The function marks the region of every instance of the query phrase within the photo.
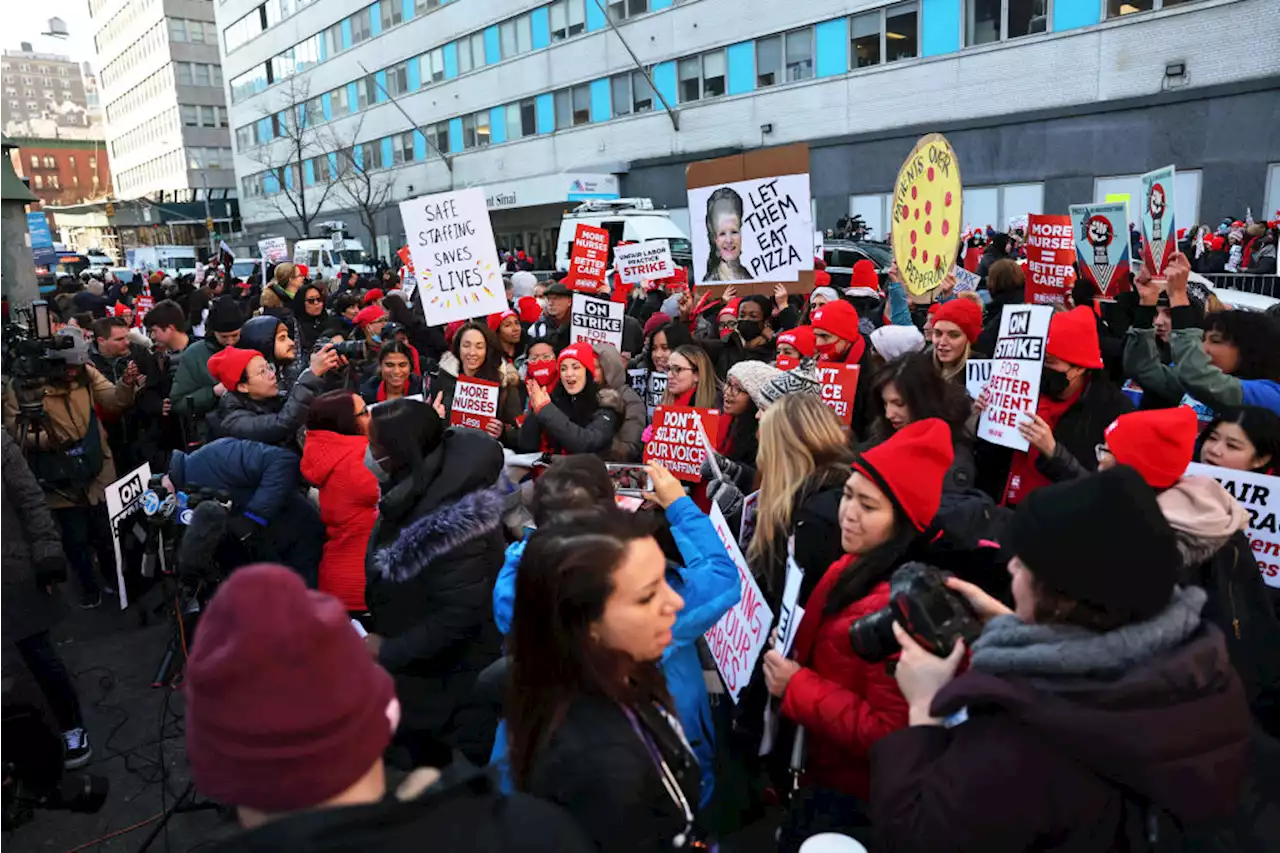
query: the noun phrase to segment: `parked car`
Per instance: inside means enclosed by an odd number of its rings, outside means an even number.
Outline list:
[[[823,259],[826,264],[826,270],[831,276],[833,286],[841,290],[850,286],[853,265],[862,260],[870,260],[875,267],[882,289],[886,282],[888,270],[892,264],[892,248],[887,244],[861,241],[857,242],[834,239],[825,239],[823,246]]]

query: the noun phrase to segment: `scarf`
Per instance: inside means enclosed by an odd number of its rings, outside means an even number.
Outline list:
[[[1051,483],[1036,467],[1035,463],[1040,455],[1038,448],[1032,447],[1027,451],[1014,451],[1009,475],[1004,492],[1003,506],[1013,507],[1033,491]],[[1080,398],[1087,386],[1087,381],[1079,391],[1063,402],[1041,394],[1037,408],[1037,414],[1046,421],[1051,431],[1055,430],[1060,419]]]
[[[1115,679],[1139,664],[1184,644],[1201,625],[1201,613],[1207,598],[1205,591],[1197,586],[1176,587],[1166,608],[1149,620],[1132,623],[1104,633],[1097,633],[1082,627],[1058,623],[1025,624],[1012,614],[999,616],[989,621],[972,647],[971,668],[976,671],[1035,680],[1060,681],[1066,679]]]

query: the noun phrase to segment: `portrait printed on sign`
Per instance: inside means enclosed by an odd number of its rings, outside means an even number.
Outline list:
[[[1172,255],[1177,249],[1174,203],[1175,168],[1171,165],[1142,175],[1142,211],[1143,261],[1154,277],[1160,278]]]
[[[725,185],[691,188],[688,192],[690,215],[702,218],[700,223],[694,220],[690,227],[695,281],[699,284],[723,284],[754,281],[796,281],[800,271],[813,269],[810,183],[808,174],[794,174],[744,181]]]
[[[1128,280],[1129,262],[1128,206],[1126,201],[1096,204],[1070,206],[1077,260],[1083,277],[1093,283],[1102,297],[1113,298]]]

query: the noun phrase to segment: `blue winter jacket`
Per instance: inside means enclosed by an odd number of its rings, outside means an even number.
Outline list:
[[[245,439],[220,438],[190,453],[175,451],[170,462],[169,475],[176,488],[186,489],[198,486],[229,492],[235,512],[250,514],[269,522],[273,518],[289,496],[297,491],[300,461],[297,454],[279,447]]]
[[[702,769],[701,808],[709,804],[714,788],[714,730],[710,705],[696,643],[728,610],[740,601],[741,591],[738,571],[707,516],[686,496],[668,506],[666,513],[670,528],[685,565],[668,567],[668,582],[684,601],[684,607],[676,616],[672,642],[663,655],[662,666],[680,723]],[[494,587],[493,604],[495,623],[504,636],[509,633],[514,606],[516,574],[528,537],[507,547],[505,562]],[[512,790],[506,767],[506,721],[499,725],[491,761],[502,768],[504,790]]]

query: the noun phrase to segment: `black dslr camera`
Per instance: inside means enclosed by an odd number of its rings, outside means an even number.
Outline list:
[[[970,644],[982,632],[982,624],[966,600],[944,585],[945,574],[937,568],[918,562],[910,562],[897,569],[890,578],[890,605],[855,621],[849,628],[850,641],[855,654],[869,662],[880,662],[901,650],[892,630],[892,624],[896,621],[921,645],[937,656],[944,657],[950,654],[959,638]]]

